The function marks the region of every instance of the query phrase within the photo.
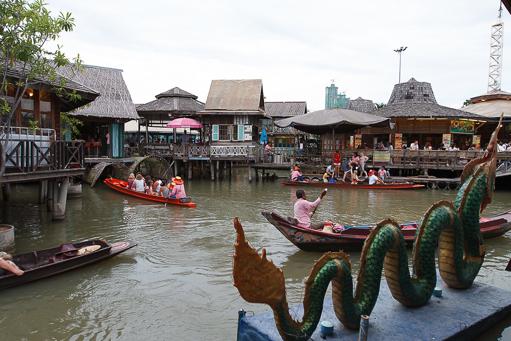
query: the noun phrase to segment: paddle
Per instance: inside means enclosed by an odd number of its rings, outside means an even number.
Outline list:
[[[506,271],[511,271],[511,258],[506,268]]]
[[[319,197],[320,199],[324,199],[323,198],[326,194],[327,192],[327,188],[325,188],[321,193]],[[315,213],[317,208],[319,205],[318,203],[318,206],[316,206],[311,214],[311,219],[312,217]]]

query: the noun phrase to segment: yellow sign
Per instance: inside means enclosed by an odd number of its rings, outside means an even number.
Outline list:
[[[374,151],[373,154],[373,162],[380,163],[389,163],[390,161],[390,152],[388,151]]]
[[[474,132],[474,126],[475,126],[473,121],[463,120],[451,120],[450,128],[450,132],[452,133],[465,134],[473,134]]]
[[[355,139],[354,148],[357,149],[360,145],[361,147],[362,141],[362,136],[361,134],[357,134],[355,135]]]

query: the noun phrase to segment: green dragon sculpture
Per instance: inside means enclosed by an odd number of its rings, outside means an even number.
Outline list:
[[[453,203],[446,201],[437,202],[427,211],[418,230],[413,249],[413,273],[409,272],[406,245],[398,224],[392,219],[383,220],[374,228],[366,240],[361,255],[359,272],[354,296],[350,260],[344,252],[330,252],[323,255],[315,264],[305,285],[303,321],[295,321],[289,313],[283,272],[266,258],[266,249],[260,254],[246,242],[243,229],[238,219],[234,218],[234,225],[237,235],[233,260],[233,273],[234,285],[245,300],[252,303],[266,303],[272,308],[278,331],[284,340],[308,340],[316,328],[322,313],[324,295],[331,281],[335,314],[344,326],[351,329],[358,329],[361,315],[370,315],[375,305],[379,293],[382,269],[393,297],[407,307],[416,307],[424,305],[429,301],[436,284],[435,250],[438,246],[438,257],[440,276],[449,287],[463,289],[471,286],[483,263],[485,252],[479,228],[479,215],[491,200],[494,189],[498,132],[501,126],[500,121],[482,158],[471,160],[465,167],[461,177],[462,184]]]

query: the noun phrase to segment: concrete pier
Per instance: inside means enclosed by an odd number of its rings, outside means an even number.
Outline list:
[[[368,339],[373,340],[458,340],[469,340],[474,338],[511,314],[511,292],[476,282],[472,287],[466,290],[459,290],[442,287],[442,297],[433,297],[425,306],[417,308],[408,308],[402,305],[392,297],[387,285],[386,281],[382,280],[379,297],[369,320]],[[271,312],[250,316],[240,312],[238,324],[238,341],[266,341],[281,340]],[[358,340],[358,331],[346,329],[338,320],[334,313],[331,297],[326,297],[320,321],[327,320],[334,324],[334,333],[327,340]],[[290,307],[297,319],[301,319],[303,312],[303,306]],[[313,340],[321,340],[319,326],[310,338]]]

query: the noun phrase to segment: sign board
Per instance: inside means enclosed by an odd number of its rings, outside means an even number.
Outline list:
[[[451,134],[442,134],[442,140],[443,146],[447,148],[448,147],[450,147],[451,143]]]
[[[389,163],[390,161],[390,152],[388,151],[374,151],[373,154],[373,162],[378,163]]]
[[[355,137],[354,148],[357,149],[360,145],[361,147],[362,141],[362,135],[360,134],[356,134]]]
[[[451,120],[450,125],[450,131],[451,133],[464,134],[473,134],[474,132],[474,126],[475,126],[473,121],[463,120]]]
[[[251,141],[252,139],[252,125],[244,125],[244,140],[247,141]]]
[[[472,140],[472,144],[475,145],[475,146],[480,145],[481,136],[479,135],[473,135]]]
[[[395,133],[394,145],[394,149],[401,150],[402,148],[402,133]]]

